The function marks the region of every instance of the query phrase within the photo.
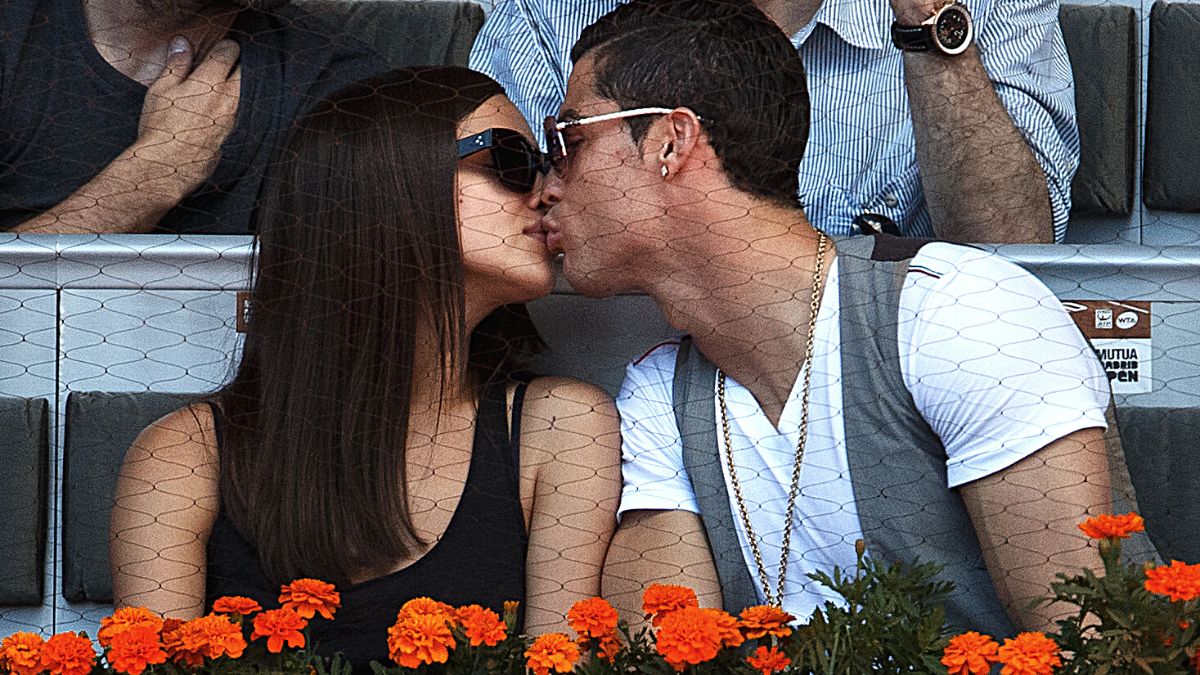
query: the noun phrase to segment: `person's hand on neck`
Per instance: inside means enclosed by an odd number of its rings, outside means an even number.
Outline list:
[[[226,36],[237,14],[242,8],[232,2],[213,2],[205,0],[83,0],[89,37],[100,55],[116,69],[128,77],[148,86],[163,72],[171,40],[177,36],[186,38],[193,47],[194,62],[200,62],[217,42]]]

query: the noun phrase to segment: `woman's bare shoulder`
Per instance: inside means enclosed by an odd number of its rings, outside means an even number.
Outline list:
[[[126,464],[141,459],[154,459],[166,462],[175,462],[191,466],[215,462],[217,451],[214,422],[211,406],[206,403],[195,403],[168,414],[152,423],[142,431],[132,445],[126,457]]]
[[[596,385],[565,377],[542,377],[532,380],[527,391],[522,416],[522,450],[541,455],[541,461],[583,461],[592,466],[614,464],[619,464],[620,432],[617,411],[611,396]]]
[[[617,422],[616,409],[611,396],[599,386],[571,378],[557,376],[536,378],[529,383],[525,398],[523,413],[523,423],[526,419],[539,420],[570,420],[600,424]]]

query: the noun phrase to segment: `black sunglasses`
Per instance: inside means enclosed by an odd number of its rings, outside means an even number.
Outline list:
[[[527,193],[533,190],[539,175],[545,175],[549,170],[549,166],[541,152],[520,133],[514,130],[501,128],[491,128],[477,134],[458,140],[458,159],[464,159],[484,150],[490,151],[492,165],[496,172],[501,183],[508,188],[520,193]]]

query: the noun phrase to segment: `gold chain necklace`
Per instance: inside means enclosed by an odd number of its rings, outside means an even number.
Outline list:
[[[823,232],[819,238],[811,301],[811,315],[806,342],[804,365],[804,380],[802,394],[802,416],[789,493],[776,594],[772,596],[766,569],[760,551],[757,537],[753,530],[733,460],[731,436],[725,394],[726,375],[718,370],[718,392],[728,471],[732,482],[740,516],[746,532],[766,599],[766,604],[781,608],[783,604],[785,581],[795,505],[799,492],[801,468],[806,445],[815,330],[822,297],[823,268],[827,240]]]

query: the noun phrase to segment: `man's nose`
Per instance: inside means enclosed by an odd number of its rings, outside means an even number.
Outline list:
[[[555,171],[551,170],[538,178],[538,182],[530,196],[530,204],[531,208],[543,210],[551,208],[561,201],[563,182]]]

